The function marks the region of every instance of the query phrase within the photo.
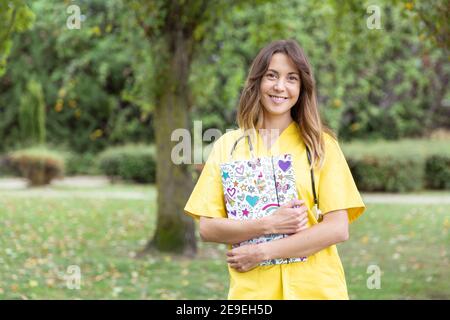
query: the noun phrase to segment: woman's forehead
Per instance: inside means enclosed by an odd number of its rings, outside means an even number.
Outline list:
[[[268,70],[270,69],[279,73],[298,73],[298,70],[296,66],[290,57],[283,53],[275,53],[271,58],[268,68]]]

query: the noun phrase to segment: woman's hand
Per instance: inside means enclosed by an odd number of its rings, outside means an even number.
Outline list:
[[[303,200],[294,199],[285,204],[278,209],[271,215],[261,218],[266,226],[267,226],[267,230],[266,234],[293,234],[298,232],[307,228],[308,217],[307,216],[307,208]]]
[[[265,260],[264,256],[264,252],[262,251],[262,247],[256,244],[250,244],[248,245],[244,245],[233,249],[227,252],[227,262],[231,267],[235,269],[239,272],[246,272],[258,266],[261,262]]]

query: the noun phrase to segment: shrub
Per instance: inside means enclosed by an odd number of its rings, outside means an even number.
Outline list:
[[[425,166],[425,172],[426,186],[432,189],[450,189],[450,156],[446,155],[434,155],[427,158]]]
[[[381,156],[367,156],[356,159],[349,158],[348,162],[358,188],[363,191],[377,191],[400,192],[419,190],[423,188],[424,167],[423,162],[420,158]]]
[[[100,173],[100,172],[97,166],[96,159],[96,155],[92,153],[79,154],[71,152],[72,153],[68,153],[67,158],[65,170],[66,175],[96,175]]]
[[[63,176],[64,172],[64,157],[58,152],[49,150],[44,147],[35,147],[33,148],[19,150],[12,152],[7,156],[9,162],[14,169],[19,171],[22,176],[28,180],[31,186],[37,186],[49,184],[54,178]]]
[[[9,160],[6,156],[4,157],[0,157],[0,177],[3,176],[20,176],[20,172],[11,165]]]
[[[154,183],[156,180],[156,173],[155,150],[153,146],[139,145],[126,145],[119,147],[113,147],[106,150],[99,155],[98,164],[101,172],[109,177],[113,182],[117,177],[127,181],[132,181],[140,183]]]

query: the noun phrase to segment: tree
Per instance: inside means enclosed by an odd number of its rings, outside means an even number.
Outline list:
[[[183,213],[183,209],[193,185],[191,175],[187,164],[175,165],[171,159],[171,151],[174,145],[171,139],[172,132],[178,128],[189,128],[189,111],[192,105],[189,82],[190,69],[193,59],[201,48],[202,43],[206,35],[212,31],[220,13],[233,6],[245,3],[246,1],[177,0],[169,1],[153,1],[136,0],[127,2],[136,15],[136,21],[144,31],[146,39],[150,42],[153,61],[152,85],[154,100],[154,110],[156,147],[158,151],[157,160],[157,187],[158,193],[157,202],[158,208],[156,233],[146,247],[162,250],[190,254],[196,253],[195,226],[193,220]]]
[[[45,116],[45,103],[41,84],[32,78],[27,85],[27,90],[21,99],[20,108],[20,116],[19,120],[21,137],[22,142],[31,145],[39,144],[41,145],[45,144],[46,137]]]
[[[27,30],[32,24],[35,17],[31,10],[29,9],[24,0],[0,0],[0,76],[4,74],[6,66],[6,62],[9,55],[12,44],[11,36],[15,32],[21,32]]]
[[[190,107],[189,100],[188,77],[193,54],[197,40],[193,36],[200,22],[204,20],[212,1],[179,1],[133,1],[131,4],[136,13],[136,18],[139,24],[143,28],[146,37],[152,46],[152,52],[154,59],[154,84],[155,108],[154,112],[155,122],[154,126],[157,150],[157,195],[158,215],[156,232],[153,239],[148,243],[148,248],[156,248],[163,251],[172,251],[191,255],[196,253],[195,225],[192,220],[183,215],[183,210],[188,193],[192,188],[192,183],[187,164],[175,165],[171,159],[171,144],[170,137],[175,129],[189,127],[188,111]]]

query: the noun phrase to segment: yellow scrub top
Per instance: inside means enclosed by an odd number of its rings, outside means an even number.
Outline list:
[[[228,266],[230,279],[228,299],[348,299],[347,289],[344,272],[336,246],[332,245],[312,255],[304,262],[265,266],[259,266],[247,272],[241,273]],[[358,191],[346,161],[337,141],[324,132],[325,150],[325,157],[323,167],[319,170],[314,170],[319,206],[323,214],[336,210],[347,209],[350,224],[365,211],[365,206]],[[228,132],[215,142],[204,168],[184,209],[186,213],[198,221],[200,216],[213,217],[227,217],[219,164],[230,161],[230,152],[234,143],[244,132],[240,129],[232,131]],[[305,148],[297,122],[292,122],[281,134],[269,150],[265,146],[259,134],[252,140],[255,157],[259,157],[292,153],[296,185],[299,199],[305,200],[308,210],[308,226],[318,223],[311,210],[314,204],[309,167]],[[250,159],[250,152],[246,139],[241,139],[235,149],[232,160]]]

